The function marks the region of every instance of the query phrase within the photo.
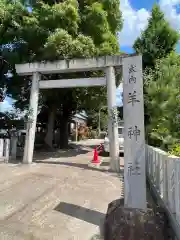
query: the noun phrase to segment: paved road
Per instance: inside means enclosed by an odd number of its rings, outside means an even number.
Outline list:
[[[83,149],[82,145],[75,150],[71,150],[64,152],[62,151],[54,153],[42,153],[37,155],[35,159],[36,163],[30,166],[24,165],[0,164],[0,238],[2,240],[81,240],[90,240],[93,235],[98,233],[106,212],[108,203],[120,197],[123,186],[119,176],[108,171],[108,157],[99,169],[93,169],[88,167],[88,163],[92,158],[93,154],[86,145]]]

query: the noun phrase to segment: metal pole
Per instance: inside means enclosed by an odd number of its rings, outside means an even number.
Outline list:
[[[99,135],[100,137],[101,129],[100,116],[100,113],[102,108],[100,108],[99,113]]]
[[[75,124],[75,128],[76,136],[76,143],[78,140],[78,128],[77,124],[78,124],[76,120]]]
[[[102,106],[99,111],[99,128],[98,126],[99,130],[99,135],[100,137],[101,129],[101,118],[100,114],[101,116],[101,111],[103,108],[107,108],[107,106]]]

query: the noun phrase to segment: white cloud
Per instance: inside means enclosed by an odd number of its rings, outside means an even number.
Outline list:
[[[176,11],[176,5],[180,4],[180,0],[160,0],[160,5],[163,12],[164,12],[167,19],[170,23],[172,27],[176,29],[176,30],[180,30],[180,13],[179,15]]]
[[[146,9],[142,8],[138,10],[133,9],[128,0],[121,0],[120,7],[123,16],[124,22],[123,30],[119,34],[119,38],[120,46],[127,46],[132,47],[133,44],[136,39],[145,28],[146,28],[150,14]],[[160,0],[159,4],[161,8],[165,15],[166,19],[170,22],[171,26],[177,30],[180,30],[180,15],[176,11],[176,4],[180,4],[180,0]]]
[[[0,112],[4,112],[13,110],[12,105],[6,100],[3,101],[5,102],[0,103]]]
[[[11,98],[7,97],[6,97],[4,101],[0,103],[0,112],[13,111],[14,110],[12,106],[13,101],[12,100]]]
[[[116,102],[117,106],[122,106],[122,98],[123,88],[123,84],[121,83],[117,89],[116,92]]]
[[[121,0],[120,4],[120,8],[122,12],[123,18],[123,28],[119,35],[120,42],[120,46],[132,46],[137,37],[138,37],[143,29],[147,26],[149,15],[150,15],[148,11],[147,10],[143,8],[137,11],[132,8],[128,0]]]

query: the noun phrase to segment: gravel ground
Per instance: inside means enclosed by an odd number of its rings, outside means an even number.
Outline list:
[[[0,178],[0,239],[5,240],[70,240],[93,240],[101,239],[96,236],[102,230],[102,226],[108,204],[113,200],[119,198],[123,190],[123,183],[118,175],[113,173],[109,172],[109,158],[103,158],[103,163],[98,169],[89,167],[88,162],[92,160],[93,153],[90,148],[80,146],[76,149],[71,150],[37,154],[34,159],[36,163],[29,166],[20,164],[0,164],[1,171]]]

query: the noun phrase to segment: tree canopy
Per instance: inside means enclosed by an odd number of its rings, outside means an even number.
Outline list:
[[[166,99],[166,105],[172,101],[170,94],[175,90],[169,86],[172,84],[172,79],[168,77],[168,73],[171,74],[170,69],[166,71],[167,76],[163,79],[162,74],[165,74],[165,70],[164,67],[167,68],[167,61],[172,61],[172,55],[169,59],[168,55],[175,52],[175,47],[179,40],[179,36],[178,32],[173,29],[165,18],[165,17],[159,6],[160,5],[155,4],[152,9],[151,15],[148,21],[147,27],[142,33],[140,37],[138,37],[133,46],[137,53],[142,54],[143,59],[144,81],[145,112],[145,122],[146,134],[147,140],[151,142],[151,136],[154,140],[152,133],[152,129],[157,128],[157,124],[163,120],[158,118],[161,116],[163,119],[163,115],[168,109],[164,110],[165,102],[159,103],[164,96]],[[165,137],[161,131],[158,138],[161,136],[163,138]],[[161,145],[159,141],[155,143],[153,139],[153,144]],[[169,81],[168,85],[166,87],[166,81]]]
[[[174,50],[179,38],[179,34],[173,29],[171,27],[169,23],[165,18],[163,13],[160,9],[159,5],[155,4],[153,7],[150,18],[149,19],[147,28],[143,31],[140,37],[138,37],[133,46],[137,53],[139,53],[143,55],[143,65],[144,69],[147,67],[151,68],[154,67],[156,60],[167,56],[170,52]]]
[[[104,0],[100,1],[90,0],[83,1],[73,0],[68,0],[54,1],[50,0],[38,1],[30,1],[30,7],[31,11],[27,9],[27,5],[22,0],[11,2],[7,0],[2,0],[0,4],[0,16],[1,20],[0,33],[0,43],[6,46],[1,49],[1,53],[10,64],[13,74],[11,81],[8,85],[8,94],[17,100],[16,107],[23,109],[26,107],[29,99],[29,92],[31,81],[29,77],[21,77],[17,76],[14,70],[14,63],[20,63],[38,61],[53,61],[59,59],[70,59],[76,57],[88,57],[114,54],[119,53],[119,45],[116,33],[122,29],[122,18],[119,6],[119,0]],[[41,91],[40,102],[40,106],[47,106],[50,112],[54,111],[59,113],[61,125],[61,147],[67,146],[67,124],[68,120],[75,111],[88,108],[102,104],[106,101],[105,92],[105,88],[86,88],[64,89]],[[49,75],[47,79],[57,79],[74,77],[95,76],[103,74],[95,71],[95,73],[75,73],[68,76],[64,74]]]
[[[173,144],[179,141],[180,137],[179,131],[180,123],[180,98],[179,94],[180,90],[180,83],[179,79],[180,75],[180,56],[175,53],[171,53],[169,56],[156,62],[154,70],[151,70],[145,77],[147,89],[147,96],[149,96],[144,99],[147,101],[147,109],[149,113],[150,117],[150,123],[147,130],[150,137],[149,139],[151,144],[155,145],[160,146],[166,150],[171,148]]]

